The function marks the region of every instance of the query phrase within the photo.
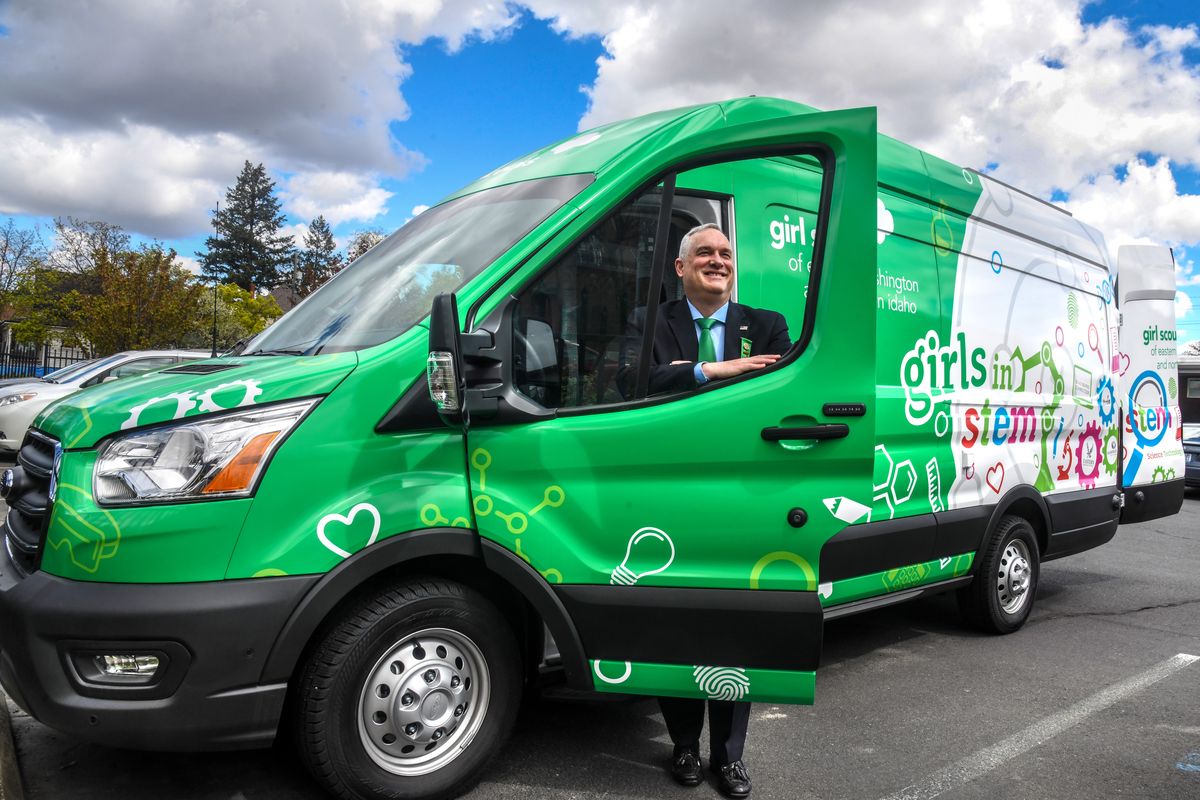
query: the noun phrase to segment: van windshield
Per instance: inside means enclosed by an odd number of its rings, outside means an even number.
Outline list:
[[[456,291],[591,182],[591,174],[550,177],[497,187],[461,197],[425,211],[363,255],[247,345],[241,355],[307,355],[358,350],[385,342],[403,333],[427,315],[436,294]]]

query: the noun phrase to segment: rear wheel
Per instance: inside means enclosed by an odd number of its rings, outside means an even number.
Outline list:
[[[1035,533],[1029,523],[1022,517],[1009,515],[1002,518],[981,549],[977,573],[972,583],[958,592],[960,608],[966,618],[973,626],[990,633],[1005,634],[1015,631],[1024,624],[1032,609],[1039,573],[1039,552]]]
[[[500,613],[477,592],[454,582],[431,579],[409,581],[380,591],[351,608],[315,649],[302,671],[297,704],[301,754],[313,775],[335,796],[359,800],[444,798],[458,795],[475,783],[510,731],[521,696],[520,657],[512,632]]]

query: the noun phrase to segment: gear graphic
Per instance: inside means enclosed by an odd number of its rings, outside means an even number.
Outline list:
[[[1106,474],[1111,475],[1116,472],[1119,459],[1119,445],[1117,429],[1114,427],[1109,427],[1105,433],[1101,453]]]
[[[1114,419],[1116,407],[1115,390],[1111,380],[1108,376],[1102,376],[1099,381],[1097,389],[1097,402],[1101,423],[1106,426],[1112,425]]]
[[[207,390],[199,395],[199,413],[223,411],[232,408],[241,407],[254,404],[258,396],[262,394],[259,381],[250,379],[242,379],[221,384]],[[236,405],[228,407],[217,404],[213,398],[215,394],[223,390],[242,386],[244,393],[242,399]]]
[[[195,392],[185,391],[152,398],[130,409],[130,415],[121,425],[121,429],[125,430],[136,427],[140,424],[140,415],[149,408],[156,405],[165,404],[169,401],[175,402],[175,409],[170,419],[179,419],[189,413],[196,407]]]
[[[1102,460],[1102,443],[1099,426],[1094,420],[1089,422],[1077,440],[1075,470],[1081,486],[1088,489],[1094,488],[1100,471]]]
[[[1156,467],[1152,474],[1151,482],[1154,483],[1170,481],[1176,479],[1176,471],[1172,468]]]

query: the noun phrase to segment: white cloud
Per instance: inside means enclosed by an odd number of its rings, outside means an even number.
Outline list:
[[[42,120],[0,117],[0,141],[4,142],[4,156],[0,160],[0,213],[54,216],[68,214],[86,219],[100,219],[166,239],[205,229],[212,204],[223,196],[223,184],[238,173],[243,155],[250,157],[256,153],[253,145],[230,134],[176,135],[155,127],[132,125],[118,131],[55,131]]]
[[[1181,320],[1190,314],[1193,309],[1193,304],[1191,299],[1186,293],[1176,290],[1175,305],[1176,319]]]
[[[368,180],[383,174],[399,177],[422,162],[392,138],[388,123],[410,115],[398,88],[411,72],[396,46],[442,36],[453,50],[471,36],[490,39],[510,29],[517,19],[505,3],[482,0],[362,0],[354,3],[314,0],[181,0],[169,3],[129,3],[122,0],[97,0],[83,5],[65,0],[15,0],[0,5],[0,22],[8,31],[0,41],[0,137],[6,154],[0,166],[0,209],[9,213],[97,215],[146,235],[168,237],[194,232],[247,158],[284,173],[347,173]],[[334,212],[346,219],[373,214],[386,197],[369,189],[360,203],[339,202]]]
[[[386,212],[386,204],[392,193],[374,185],[376,178],[349,172],[308,172],[294,175],[284,183],[279,192],[286,211],[302,219],[311,220],[322,214],[332,227],[351,220],[370,221]]]
[[[963,2],[925,0],[899,4],[884,0],[802,5],[790,0],[748,0],[731,14],[728,4],[702,0],[648,0],[582,8],[571,0],[529,0],[529,5],[568,33],[602,35],[605,49],[580,129],[649,111],[752,94],[785,97],[826,109],[878,105],[882,130],[954,162],[981,168],[994,163],[996,176],[1043,197],[1056,190],[1071,192],[1081,218],[1125,238],[1200,243],[1200,220],[1194,196],[1180,195],[1166,164],[1200,165],[1200,69],[1185,60],[1184,53],[1200,45],[1196,26],[1131,29],[1118,19],[1084,26],[1078,0]],[[1112,178],[1115,166],[1131,165],[1125,182]],[[1162,157],[1151,165],[1138,163],[1138,155],[1147,151]],[[1120,214],[1104,206],[1110,191]]]
[[[1151,164],[1138,160],[1127,162],[1125,179],[1120,180],[1112,173],[1085,180],[1073,188],[1067,207],[1076,217],[1102,230],[1111,252],[1120,244],[1138,243],[1171,244],[1200,242],[1200,196],[1180,194],[1166,158]]]
[[[414,217],[419,215],[430,208],[430,205],[420,204],[413,207],[410,213]]]

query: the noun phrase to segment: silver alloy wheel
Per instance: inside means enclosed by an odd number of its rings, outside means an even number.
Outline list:
[[[389,773],[405,776],[425,775],[442,768],[459,756],[472,741],[486,716],[491,686],[486,662],[477,644],[460,632],[442,628],[430,628],[407,635],[386,652],[368,672],[358,702],[358,728],[363,748],[374,762]]]
[[[1032,579],[1031,560],[1027,545],[1020,539],[1014,539],[1007,544],[1001,557],[996,578],[996,588],[1000,605],[1004,612],[1011,615],[1017,613],[1031,598],[1030,591]]]

